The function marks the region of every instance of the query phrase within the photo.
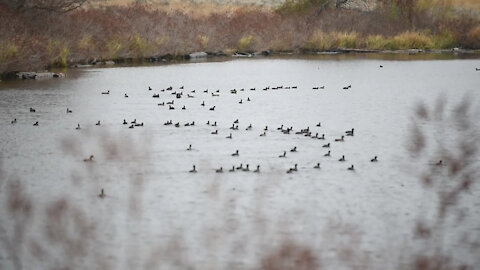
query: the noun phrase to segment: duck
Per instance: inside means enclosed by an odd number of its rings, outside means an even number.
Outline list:
[[[148,89],[150,91],[153,89],[149,86]]]
[[[377,156],[373,156],[375,157],[370,160],[372,162],[377,162],[378,161]]]
[[[178,122],[173,125],[178,128],[179,126],[180,128],[180,123]]]
[[[247,130],[251,130],[252,128],[252,124],[248,124],[250,125],[245,129]]]
[[[260,173],[260,165],[257,165],[257,168],[252,172],[256,173]]]
[[[190,122],[189,124],[188,122],[183,125],[185,126],[190,126]]]
[[[126,122],[126,119],[123,120],[123,125],[129,124]]]
[[[10,122],[12,123],[10,124],[14,124],[17,123],[17,119],[16,118]]]
[[[323,140],[325,140],[325,134],[321,134],[323,135],[320,137],[318,137],[318,139]]]
[[[190,124],[190,126],[195,126],[195,121],[192,121]]]
[[[245,168],[242,169],[242,171],[250,171],[249,168],[249,164],[247,164]]]
[[[239,123],[239,119],[237,119],[232,123],[237,124]]]
[[[211,132],[211,134],[216,135],[218,134],[218,130],[213,131],[215,132]]]
[[[170,90],[169,91],[173,89],[172,85],[171,87],[170,85],[167,89],[166,87],[166,90]]]
[[[243,168],[243,163],[241,163],[240,166],[236,167],[237,170],[242,170]]]
[[[32,112],[36,112],[36,110],[30,107],[29,111]]]
[[[216,107],[217,106],[214,106],[208,109],[211,111],[214,111]]]
[[[286,151],[284,151],[283,154],[278,156],[280,158],[285,158],[286,156]]]
[[[98,122],[94,125],[98,126],[102,125],[101,124],[99,119]]]
[[[192,170],[189,171],[189,173],[196,173],[197,172],[196,167],[194,164]]]
[[[293,169],[292,167],[293,172],[294,171],[298,171],[297,164],[295,164]]]
[[[319,123],[315,125],[318,127],[321,127],[321,122],[318,122]]]
[[[133,129],[134,128],[134,124],[131,124],[129,127],[129,129]]]
[[[266,132],[262,132],[264,133],[260,134],[260,137],[265,137],[266,136]]]
[[[192,145],[190,144],[188,148],[185,150],[189,151],[192,150]]]
[[[264,131],[268,131],[268,126],[265,126]]]
[[[229,172],[234,172],[235,170],[235,166],[232,166],[232,169],[229,170]]]
[[[163,103],[159,103],[156,105],[160,106],[164,106],[165,104],[165,102],[161,102]]]
[[[217,122],[215,120],[214,124],[211,125],[214,127],[218,126],[217,125]]]
[[[135,119],[130,123],[132,124],[136,124],[136,119]]]
[[[312,139],[318,139],[319,137],[318,138],[318,133],[315,133],[315,136],[311,136]]]
[[[228,139],[232,139],[232,133],[231,133],[227,136],[225,137]]]
[[[81,129],[80,124],[77,124],[77,126],[78,127],[74,128],[78,130]]]
[[[104,193],[104,189],[102,187],[100,194],[98,196],[99,198],[103,198],[107,195]]]
[[[187,94],[187,97],[190,98],[194,98],[194,96],[189,94]]]
[[[353,164],[347,169],[353,171],[354,169],[354,165]]]
[[[326,143],[328,144],[325,144],[321,147],[325,148],[329,148],[330,147],[330,143]]]
[[[239,156],[239,150],[236,150],[236,152],[230,155],[233,156]]]
[[[320,89],[325,89],[325,86],[321,86]]]
[[[440,160],[434,165],[439,166],[443,166],[444,165],[442,160]]]
[[[297,147],[296,146],[289,151],[291,152],[297,152]]]
[[[297,86],[293,86],[290,88],[294,89],[297,89]]]
[[[185,104],[182,108],[182,110],[186,110]]]
[[[89,162],[93,161],[94,155],[90,155],[89,158],[83,159],[84,162]]]
[[[328,152],[323,155],[326,157],[330,157],[331,153],[330,149]]]
[[[278,130],[283,130],[283,123],[281,126],[276,129]]]
[[[175,110],[175,108],[171,105],[169,105],[169,110]]]
[[[183,84],[180,88],[179,86],[179,89],[184,89],[184,88]]]
[[[247,101],[250,102],[251,101],[249,97],[247,97]]]
[[[378,66],[381,68],[383,68],[383,65]]]
[[[237,103],[242,104],[243,102],[243,100],[242,99]]]
[[[218,97],[219,95],[220,94],[211,93],[212,97]]]
[[[208,89],[207,89],[202,92],[207,93],[208,93]]]
[[[342,134],[341,138],[335,139],[336,142],[343,142],[344,141],[344,137]]]
[[[220,167],[220,168],[216,170],[216,173],[223,173],[223,167]]]
[[[353,128],[350,130],[345,131],[345,132],[347,135],[348,136],[353,136],[354,134],[354,128]]]
[[[342,157],[337,161],[344,162],[345,161],[345,157],[343,154]]]
[[[125,93],[124,96],[126,98],[130,97]]]
[[[251,91],[255,91],[257,89],[255,88],[250,88]]]
[[[320,87],[314,87],[311,89],[316,90],[320,89],[318,88]]]
[[[171,101],[166,103],[168,105],[174,105],[174,100]]]
[[[110,90],[106,91],[108,92],[102,92],[101,94],[107,95],[110,94]]]
[[[39,122],[37,121],[32,125],[34,126],[38,126],[39,124]]]
[[[210,121],[209,120],[205,123],[208,125],[210,125]]]
[[[68,107],[66,110],[66,113],[72,113],[72,109],[71,111]]]
[[[316,169],[320,169],[320,163],[318,163],[313,167]]]

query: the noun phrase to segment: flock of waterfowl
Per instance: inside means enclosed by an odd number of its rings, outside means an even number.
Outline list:
[[[263,132],[258,135],[261,137],[267,136],[267,132],[280,132],[284,134],[292,134],[325,141],[321,146],[329,150],[323,156],[325,159],[331,157],[331,149],[332,143],[341,143],[346,141],[346,137],[354,137],[355,133],[355,129],[346,130],[343,135],[334,139],[332,142],[328,142],[324,134],[314,133],[309,126],[295,131],[292,126],[288,127],[283,124],[277,128],[272,130],[267,126],[261,129]],[[168,92],[168,95],[173,95],[176,99],[180,99],[184,98],[184,87],[182,86],[174,90],[172,86],[169,86],[152,95],[152,98],[156,99],[161,97],[160,93]],[[220,90],[211,91],[207,89],[202,91],[191,90],[186,94],[186,98],[195,98],[196,94],[203,95],[204,98],[209,97],[217,97],[221,94]],[[238,166],[234,165],[227,172],[241,171],[248,172],[261,173],[260,165],[256,165],[256,169],[250,171],[250,164],[242,164]],[[132,121],[124,120],[120,123],[131,129],[144,126],[144,122],[137,122],[137,118]],[[187,122],[183,124],[179,122],[174,123],[173,120],[169,120],[164,123],[165,127],[171,125],[177,128],[184,126],[196,126],[195,121]],[[260,90],[263,91],[287,89],[296,90],[298,86],[280,86],[274,87],[268,86]],[[168,101],[162,101],[156,105],[163,106],[168,105],[168,110],[176,110],[175,98]],[[240,92],[249,91],[256,91],[256,88],[251,88],[243,89],[232,89],[227,92],[234,95]],[[239,119],[235,119],[229,127],[230,131],[238,131],[239,129]],[[298,164],[294,164],[294,166],[286,170],[286,173],[290,174],[298,171]],[[208,120],[204,125],[217,128],[217,122]],[[325,86],[313,86],[311,89],[315,91],[324,90]],[[277,158],[287,158],[287,152],[285,149]],[[212,169],[217,173],[222,173],[227,171],[220,167],[217,169]],[[85,162],[93,162],[94,155],[90,155],[90,157],[83,160]],[[187,172],[191,173],[197,173],[197,166],[193,165],[192,169]],[[355,170],[354,163],[344,169],[351,171]],[[254,128],[251,123],[244,129],[249,132]],[[237,158],[240,154],[238,148],[231,156]],[[100,93],[103,95],[110,95],[114,93],[109,90]],[[338,162],[347,162],[344,154],[338,160]],[[312,169],[321,169],[320,162],[317,162]],[[216,105],[207,107],[209,111],[215,111]],[[209,133],[215,135],[219,135],[218,128]],[[369,162],[378,162],[378,157],[374,156]],[[298,152],[297,147],[290,148],[291,153]],[[342,88],[344,90],[350,90],[353,85],[349,85]],[[231,132],[224,138],[229,139],[234,138]],[[205,100],[198,104],[198,106],[206,107]],[[74,113],[70,108],[66,108],[66,114]],[[443,166],[443,162],[440,160],[434,165]],[[186,150],[190,152],[193,148],[191,143]],[[99,119],[94,125],[99,126],[102,124]],[[75,128],[80,131],[81,127],[79,122]],[[36,109],[30,107],[29,112],[36,112]],[[241,98],[238,103],[243,104],[245,98]],[[17,124],[17,119],[15,118],[10,124]],[[248,96],[245,102],[250,102],[252,99]],[[186,106],[182,105],[180,110],[186,110]],[[315,126],[322,127],[322,125],[319,121]],[[40,122],[36,121],[33,125],[38,126]],[[150,86],[147,91],[155,91]],[[124,93],[124,98],[129,98],[128,94]]]

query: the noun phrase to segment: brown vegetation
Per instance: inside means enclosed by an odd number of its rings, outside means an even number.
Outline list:
[[[336,8],[330,5],[318,7],[322,0],[301,1],[302,7],[295,6],[296,1],[291,1],[275,10],[253,6],[221,7],[193,4],[185,6],[150,6],[140,5],[87,7],[63,14],[36,10],[18,10],[0,2],[0,73],[23,70],[42,69],[48,66],[65,66],[71,63],[79,63],[103,59],[142,59],[167,55],[177,56],[196,51],[231,52],[236,50],[255,51],[261,50],[302,52],[307,51],[333,50],[341,48],[391,50],[416,48],[421,49],[440,49],[457,47],[480,48],[480,26],[478,17],[459,11],[454,11],[451,5],[439,4],[434,0],[414,1],[386,0],[374,10],[368,11]]]

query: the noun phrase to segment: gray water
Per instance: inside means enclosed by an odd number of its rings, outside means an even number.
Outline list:
[[[7,197],[7,181],[18,179],[34,203],[34,217],[30,221],[26,238],[39,240],[49,252],[40,259],[25,248],[18,256],[27,270],[38,264],[47,267],[63,262],[76,268],[149,269],[250,269],[260,267],[262,259],[276,252],[278,247],[289,241],[308,247],[325,269],[390,269],[411,268],[412,256],[430,246],[415,238],[413,230],[418,220],[435,220],[438,207],[436,193],[424,187],[419,179],[423,172],[442,158],[435,146],[451,147],[461,131],[448,121],[440,128],[430,121],[420,122],[430,140],[426,154],[414,158],[407,150],[412,140],[411,131],[416,105],[424,103],[430,108],[445,100],[445,115],[450,115],[458,103],[468,98],[472,108],[468,115],[475,120],[480,117],[480,72],[474,69],[480,66],[479,59],[418,60],[408,61],[383,58],[371,59],[360,57],[342,59],[343,55],[320,57],[244,59],[220,62],[181,63],[173,65],[68,70],[67,78],[55,80],[4,82],[0,83],[0,155],[2,168],[1,197],[4,202]],[[471,241],[480,241],[479,184],[475,183],[458,204],[468,218],[459,225],[453,221],[446,222],[444,250],[455,262],[479,266],[478,246],[457,240],[467,234]],[[45,227],[52,226],[45,218],[45,210],[54,201],[65,197],[82,215],[81,221],[95,226],[91,235],[74,238],[86,246],[85,253],[67,252],[71,242],[53,241],[46,236]],[[5,245],[0,251],[0,267],[10,269],[15,258]],[[14,219],[2,218],[2,234],[13,235]],[[325,141],[294,133],[308,127],[314,133],[325,134]],[[76,236],[74,217],[61,222]],[[121,123],[124,119],[145,125],[131,129]],[[227,172],[232,167],[250,165],[250,171]],[[289,136],[276,129],[282,125],[294,128]],[[174,100],[175,111],[156,104]],[[355,127],[354,136],[346,136],[344,142],[334,141]],[[107,195],[103,200],[96,196],[102,187]],[[237,118],[239,130],[228,129]],[[298,172],[285,173],[297,163]],[[179,100],[171,92],[184,92]],[[217,122],[217,127],[207,126],[206,121]],[[91,155],[95,155],[92,162],[82,162]],[[267,86],[283,89],[262,91]],[[163,125],[168,120],[181,126]],[[198,173],[188,173],[195,164]],[[6,209],[1,208],[2,217],[7,217]],[[185,127],[185,123],[193,121],[196,125]],[[478,131],[480,126],[477,121],[472,128]],[[478,157],[470,162],[480,166]],[[251,172],[260,164],[260,173]],[[376,155],[379,163],[369,162]],[[332,157],[323,157],[329,149]],[[337,161],[344,154],[346,162]],[[239,156],[231,156],[238,148]],[[287,158],[279,157],[286,150]],[[215,173],[222,166],[224,173]],[[110,95],[100,94],[109,89]],[[320,85],[325,89],[312,90]],[[296,85],[298,89],[284,89]],[[266,136],[261,136],[266,125]],[[298,152],[289,152],[295,146]],[[353,164],[355,171],[347,170]],[[318,162],[321,168],[313,169]]]

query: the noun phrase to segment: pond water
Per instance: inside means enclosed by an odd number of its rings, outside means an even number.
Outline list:
[[[0,250],[0,268],[10,269],[19,260],[25,269],[40,265],[44,268],[67,264],[77,268],[127,269],[255,269],[286,256],[306,260],[302,248],[307,249],[316,259],[316,268],[335,269],[411,269],[415,253],[434,251],[439,239],[423,241],[413,233],[418,221],[436,222],[439,205],[436,189],[424,187],[418,178],[444,157],[439,149],[454,147],[464,131],[448,118],[462,100],[470,100],[469,118],[479,120],[480,112],[480,62],[479,58],[427,59],[354,56],[312,56],[298,57],[247,59],[167,65],[69,70],[67,78],[53,80],[0,82],[0,192],[3,206],[9,195],[8,182],[18,180],[33,203],[32,218],[20,221],[27,225],[19,250],[3,244]],[[446,218],[440,247],[458,264],[479,265],[480,217],[479,183],[474,183],[459,201],[454,217]],[[429,108],[443,108],[444,118],[417,121],[427,137],[427,151],[417,157],[409,152],[415,110],[422,102]],[[12,240],[18,219],[2,206],[1,234]],[[468,135],[478,145],[480,122],[472,121]],[[53,203],[64,198],[70,211],[51,213]],[[46,228],[67,228],[62,237],[53,237]],[[478,153],[467,162],[474,168],[480,166]],[[249,164],[250,171],[227,171],[241,165]],[[133,128],[123,124],[124,119],[144,124]],[[290,135],[277,130],[281,126],[294,128]],[[307,127],[312,133],[310,137],[295,133]],[[282,246],[293,247],[291,252],[280,252]],[[102,199],[97,196],[103,187],[107,196]],[[238,118],[238,130],[229,129]],[[456,219],[458,211],[466,217],[460,221]],[[172,101],[175,109],[171,111],[166,103]],[[169,120],[181,126],[163,125]],[[177,99],[173,92],[182,92],[183,96]],[[287,173],[297,163],[298,171]],[[326,139],[311,138],[317,133]],[[189,173],[194,164],[198,173]],[[344,136],[353,128],[354,136]],[[378,155],[378,163],[369,161]],[[253,172],[259,164],[261,173]],[[441,170],[437,177],[447,177]],[[334,141],[344,135],[343,142]],[[286,150],[286,158],[278,158]],[[93,161],[84,162],[92,154]],[[215,173],[222,166],[224,173]],[[231,156],[238,149],[239,156]],[[338,161],[344,154],[346,161]],[[195,126],[184,126],[194,121]],[[352,164],[356,170],[347,170]]]

